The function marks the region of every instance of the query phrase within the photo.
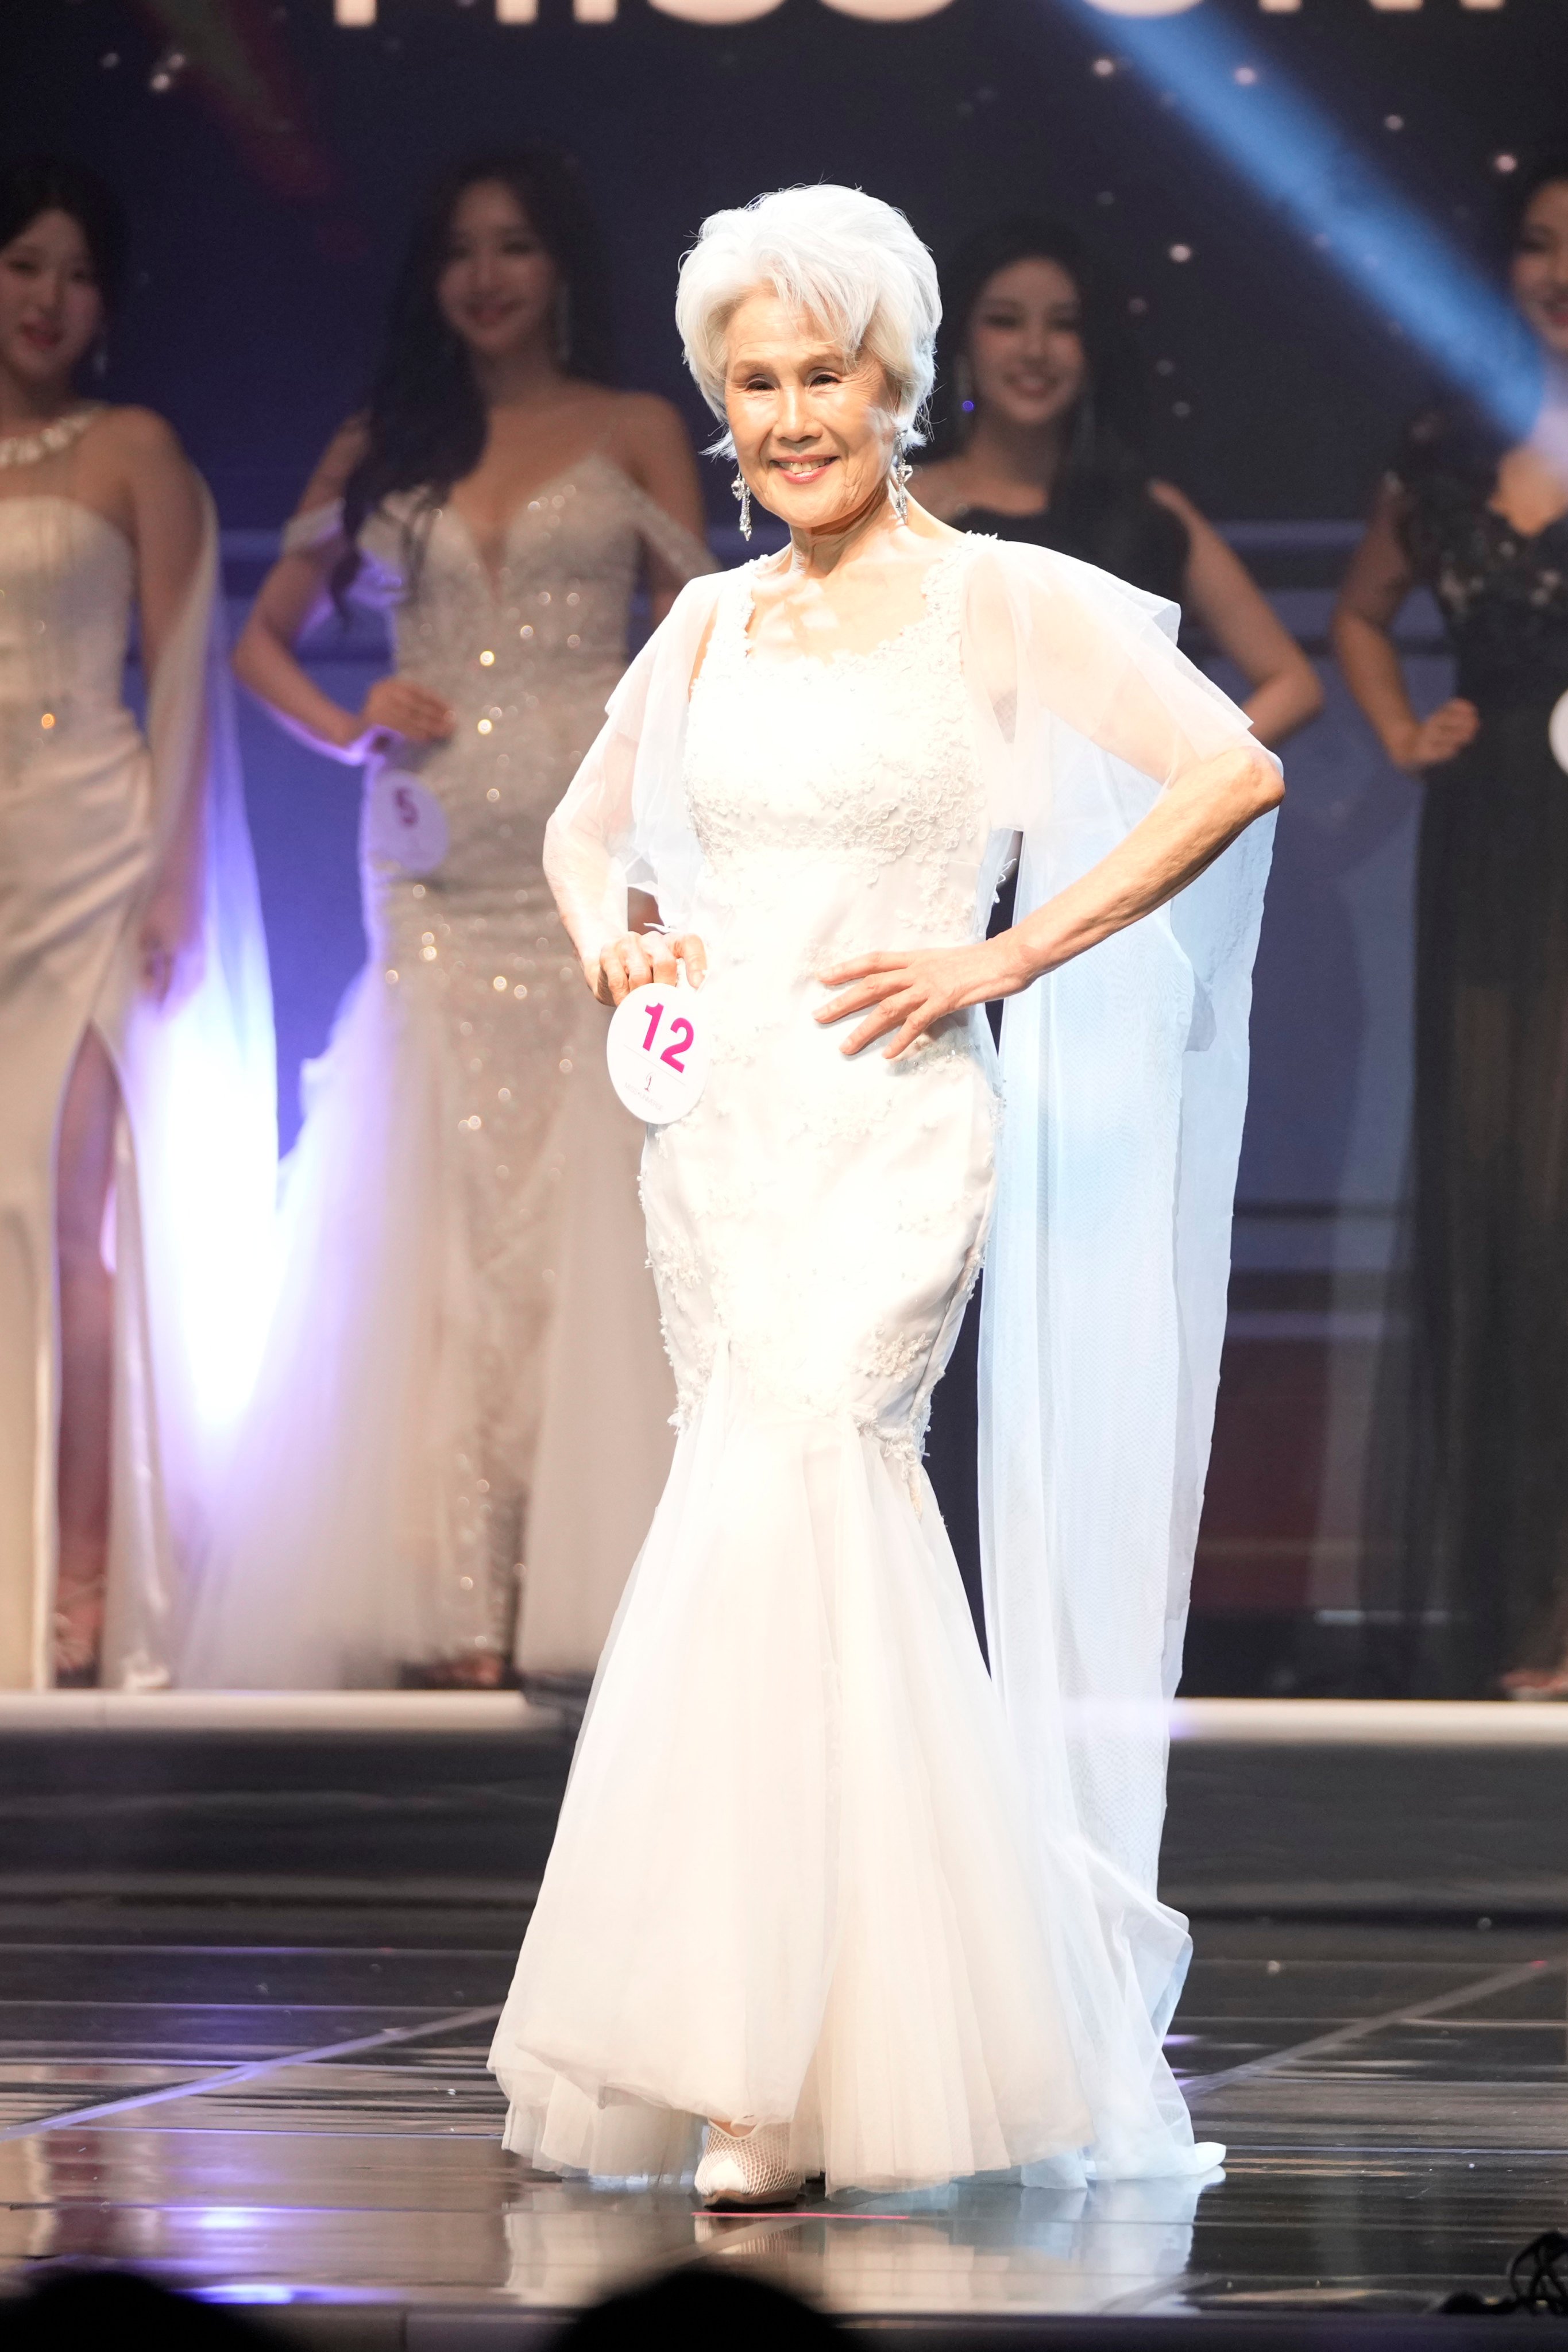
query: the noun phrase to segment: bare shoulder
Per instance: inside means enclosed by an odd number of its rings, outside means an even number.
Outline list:
[[[944,520],[962,509],[965,502],[960,460],[950,458],[917,467],[910,484],[911,494],[929,513]]]
[[[348,418],[334,434],[313,471],[299,505],[303,513],[332,503],[342,498],[350,477],[365,455],[369,443],[368,420],[361,414]]]
[[[95,454],[128,468],[156,468],[163,471],[188,467],[189,461],[175,429],[165,418],[149,408],[130,404],[108,408],[95,420],[88,439],[89,446],[96,445]]]
[[[674,446],[689,446],[685,421],[673,403],[655,394],[637,392],[618,392],[608,394],[611,419],[619,446],[629,454],[663,453]]]
[[[320,458],[301,493],[295,509],[296,518],[313,516],[338,506],[343,499],[350,478],[363,457],[369,445],[368,424],[363,415],[355,415],[340,426]]]

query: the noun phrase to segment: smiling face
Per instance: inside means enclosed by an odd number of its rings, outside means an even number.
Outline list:
[[[72,370],[87,352],[103,324],[104,306],[86,237],[79,224],[65,211],[50,210],[38,215],[0,251],[0,364],[32,393],[66,392]]]
[[[436,289],[437,305],[445,320],[478,358],[507,357],[540,336],[553,342],[556,303],[561,283],[558,268],[513,192],[502,183],[483,181],[466,188],[454,207]]]
[[[881,363],[868,352],[847,358],[826,327],[796,311],[765,286],[746,296],[731,316],[726,335],[725,410],[742,475],[755,496],[795,530],[828,531],[868,504],[887,482],[898,431],[892,394]]]
[[[1010,264],[988,278],[972,311],[966,344],[976,414],[986,413],[1016,429],[1038,431],[1061,423],[1081,396],[1088,379],[1080,294],[1071,276],[1058,261],[1032,256]]]
[[[1514,299],[1529,325],[1548,352],[1558,360],[1568,361],[1568,181],[1551,181],[1539,189],[1529,205],[1521,226],[1510,267],[1510,280]]]

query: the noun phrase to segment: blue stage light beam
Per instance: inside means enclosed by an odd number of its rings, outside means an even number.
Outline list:
[[[1160,92],[1171,92],[1184,116],[1249,185],[1268,199],[1353,286],[1454,383],[1512,436],[1529,427],[1536,395],[1523,355],[1521,321],[1506,296],[1467,255],[1384,176],[1344,131],[1247,45],[1236,27],[1214,13],[1192,11],[1178,16],[1108,13],[1085,0],[1056,0],[1072,9],[1097,40],[1125,55]]]

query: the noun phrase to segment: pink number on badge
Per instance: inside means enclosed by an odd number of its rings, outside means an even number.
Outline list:
[[[416,827],[418,822],[418,812],[412,794],[406,785],[399,785],[395,792],[395,803],[401,821],[407,827]]]
[[[648,1007],[649,1019],[642,1050],[649,1053],[652,1049],[654,1039],[665,1010],[661,1003]]]
[[[678,1017],[671,1024],[671,1043],[660,1056],[661,1061],[684,1076],[684,1062],[682,1057],[693,1043],[694,1032],[691,1024],[682,1017]]]

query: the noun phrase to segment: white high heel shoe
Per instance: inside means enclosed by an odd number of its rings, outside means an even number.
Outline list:
[[[786,2124],[753,2126],[746,2134],[730,2133],[712,2122],[706,2128],[705,2149],[694,2176],[694,2190],[710,2209],[726,2210],[788,2205],[797,2201],[804,2185],[804,2175],[789,2162],[790,2126]]]

